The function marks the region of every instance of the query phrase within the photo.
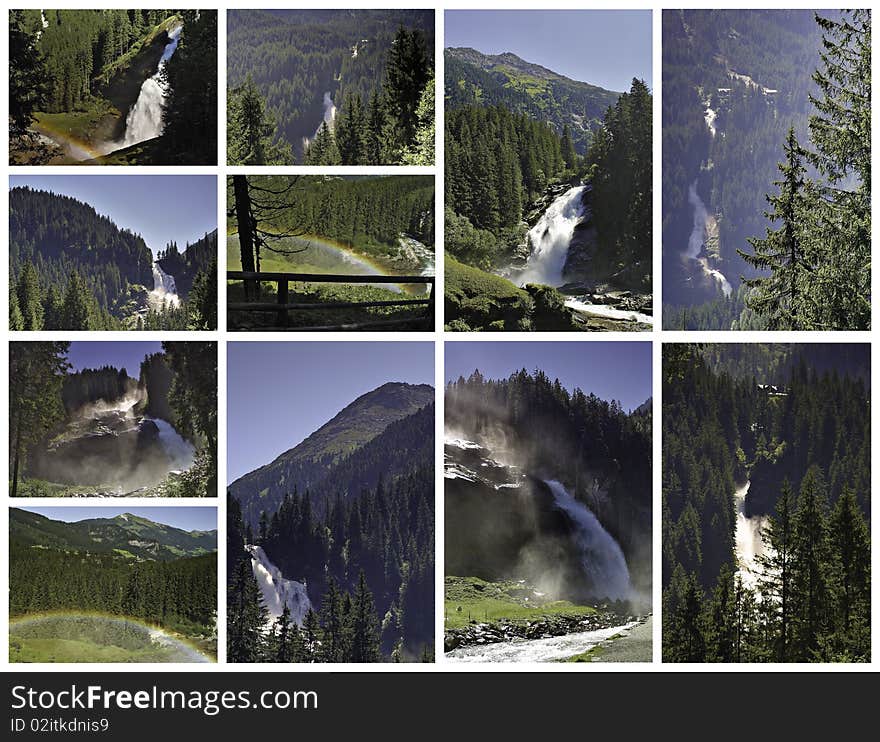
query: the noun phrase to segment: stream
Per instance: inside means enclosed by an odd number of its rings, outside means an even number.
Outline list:
[[[685,259],[689,262],[694,262],[698,264],[703,274],[716,282],[726,298],[732,294],[732,286],[722,272],[709,266],[708,258],[703,254],[707,232],[707,226],[710,215],[697,190],[697,181],[695,180],[688,189],[688,201],[693,209],[693,225],[684,254]]]
[[[445,657],[452,662],[550,662],[563,660],[588,651],[614,636],[627,633],[640,623],[635,621],[617,626],[597,630],[531,640],[518,640],[462,647],[446,653]]]

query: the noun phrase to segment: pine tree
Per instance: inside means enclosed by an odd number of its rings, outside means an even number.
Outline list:
[[[871,12],[866,9],[843,11],[838,20],[815,17],[823,33],[822,67],[812,75],[821,95],[810,99],[818,112],[810,118],[810,137],[816,152],[810,159],[825,179],[814,205],[816,223],[814,239],[821,255],[815,280],[816,329],[870,329],[871,206]]]
[[[92,305],[93,301],[87,285],[77,271],[70,276],[65,293],[61,311],[63,329],[72,330],[87,330],[92,328]]]
[[[422,93],[430,77],[429,55],[424,34],[418,29],[409,30],[402,26],[397,31],[386,61],[384,86],[388,108],[399,132],[398,148],[402,149],[413,144],[418,123],[418,116],[417,112]]]
[[[385,164],[386,160],[385,153],[385,132],[387,120],[383,100],[377,88],[373,90],[367,110],[367,132],[365,140],[365,158],[366,164],[373,165]]]
[[[435,140],[435,82],[433,72],[422,93],[416,113],[418,120],[418,124],[413,144],[405,150],[403,154],[402,164],[411,165],[433,165],[435,158],[434,154]],[[519,197],[518,191],[515,197]],[[372,132],[372,121],[370,126]]]
[[[265,651],[263,632],[268,618],[268,611],[265,606],[248,559],[242,559],[239,563],[227,593],[228,628],[227,633],[227,658],[229,662],[239,663],[244,662],[257,662],[263,659]]]
[[[283,165],[293,163],[290,144],[274,143],[277,135],[275,118],[266,108],[265,103],[250,75],[243,84],[230,92],[227,109],[227,162],[231,165]]]
[[[352,632],[350,661],[360,663],[378,662],[380,658],[379,645],[379,629],[373,596],[366,582],[365,572],[361,569],[352,604]]]
[[[34,37],[23,29],[24,10],[9,10],[9,104],[10,138],[20,137],[26,133],[33,121],[33,112],[45,104],[46,100],[48,76],[44,61],[34,43]]]
[[[567,170],[576,170],[578,160],[576,151],[572,140],[569,124],[564,124],[561,143],[562,156]]]
[[[341,165],[353,165],[366,164],[365,143],[366,126],[365,117],[360,96],[349,93],[346,97],[344,106],[335,123],[333,132],[339,154]]]
[[[789,646],[790,642],[792,573],[793,509],[793,499],[789,480],[785,479],[776,505],[775,514],[770,516],[762,534],[763,541],[767,546],[765,554],[758,557],[758,561],[762,574],[759,584],[761,594],[771,613],[772,629],[775,635],[774,642],[774,658],[779,662],[789,662]]]
[[[60,342],[12,342],[9,348],[9,441],[11,497],[17,497],[20,472],[30,447],[39,441],[63,417],[64,411],[61,399],[62,384],[69,366],[66,359],[70,343]]]
[[[792,559],[792,589],[793,647],[792,660],[805,661],[814,659],[822,638],[828,627],[829,586],[828,581],[829,547],[827,517],[827,506],[824,478],[818,466],[812,466],[802,480],[793,526]]]
[[[15,289],[17,295],[18,307],[22,317],[24,330],[37,331],[43,329],[44,318],[43,313],[42,296],[37,273],[32,263],[27,262],[23,267]]]
[[[798,143],[792,126],[784,147],[786,161],[777,165],[783,179],[773,182],[779,189],[779,194],[766,197],[773,210],[764,214],[772,222],[782,222],[778,230],[768,228],[764,239],[748,239],[755,252],[737,251],[748,264],[761,271],[770,270],[772,274],[744,280],[745,285],[752,289],[747,300],[747,307],[767,318],[768,329],[775,330],[813,329],[810,325],[808,305],[811,301],[813,266],[808,246],[812,221],[810,215],[814,200],[810,193],[811,187],[805,176],[805,151]]]
[[[706,649],[700,625],[703,597],[702,590],[694,575],[687,575],[682,567],[678,564],[664,593],[663,615],[664,619],[663,646],[663,661],[668,662],[703,662]]]
[[[870,644],[870,568],[871,556],[869,530],[852,488],[846,486],[833,508],[829,524],[831,551],[830,582],[835,604],[835,632],[833,649],[837,658],[869,660],[866,649]]]
[[[15,290],[9,292],[9,330],[16,331],[24,330],[24,320],[18,304],[17,293]]]

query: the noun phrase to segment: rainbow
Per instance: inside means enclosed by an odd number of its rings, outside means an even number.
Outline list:
[[[341,242],[316,235],[304,235],[290,238],[290,242],[307,245],[318,250],[287,257],[293,273],[297,267],[308,268],[302,272],[317,273],[341,273],[350,272],[355,275],[394,275],[395,269],[387,262],[365,256]],[[375,286],[401,293],[405,290],[398,284],[377,283]],[[228,233],[228,239],[237,241],[237,232]],[[424,290],[420,287],[413,287],[418,293]],[[298,259],[302,259],[305,265],[298,265]],[[272,256],[272,252],[266,252],[264,257]],[[230,269],[234,268],[230,263]]]
[[[10,662],[14,662],[11,649],[11,640],[24,629],[37,628],[57,621],[86,619],[111,624],[116,627],[130,629],[140,634],[143,639],[168,649],[174,658],[163,661],[178,663],[213,663],[217,661],[215,657],[207,653],[192,642],[159,626],[128,617],[96,612],[80,611],[54,611],[35,614],[29,614],[18,617],[10,617],[9,624],[10,648]],[[55,636],[45,638],[65,639],[56,631]],[[44,628],[54,628],[49,625]]]
[[[107,154],[107,144],[98,149],[93,143],[75,137],[60,127],[42,120],[32,128],[37,133],[63,147],[66,154],[77,162],[81,162],[98,158]]]

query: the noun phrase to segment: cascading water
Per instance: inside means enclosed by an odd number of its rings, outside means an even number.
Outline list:
[[[687,248],[685,252],[685,257],[698,263],[701,267],[703,273],[717,282],[725,297],[730,297],[733,288],[723,273],[710,267],[706,258],[701,256],[709,213],[697,190],[697,183],[695,180],[688,189],[688,200],[693,209],[693,227],[689,237]]]
[[[117,150],[160,136],[164,128],[163,115],[168,90],[162,76],[163,69],[177,48],[183,26],[177,26],[168,32],[169,40],[164,49],[155,74],[143,82],[138,99],[128,113],[124,137],[116,145]]]
[[[284,578],[280,570],[269,559],[262,547],[254,545],[245,546],[251,557],[251,565],[254,576],[259,585],[263,600],[272,619],[281,617],[285,605],[289,607],[291,621],[301,625],[312,606],[307,591],[306,587],[303,583]]]
[[[177,293],[175,278],[163,270],[158,262],[154,262],[152,268],[154,287],[150,294],[154,304],[161,308],[169,306],[176,307],[180,306],[180,299]]]
[[[170,461],[172,470],[181,471],[188,469],[192,466],[194,459],[195,447],[178,433],[171,424],[161,418],[149,418],[159,428],[159,441]]]
[[[589,579],[591,589],[596,597],[614,600],[626,600],[631,598],[632,592],[629,573],[625,558],[619,545],[609,533],[605,530],[596,517],[586,506],[574,499],[560,482],[553,480],[545,481],[552,493],[557,507],[568,515],[575,528],[574,536],[581,555],[581,559],[584,570]]]
[[[750,485],[748,481],[734,492],[736,511],[735,542],[735,549],[738,566],[738,572],[745,586],[755,588],[760,571],[758,558],[767,554],[767,550],[763,540],[762,532],[766,522],[766,516],[759,516],[747,517],[746,512],[746,496]]]
[[[303,147],[307,149],[311,142],[319,135],[324,124],[332,131],[335,123],[337,109],[329,91],[325,91],[323,98],[323,116],[320,124],[318,125],[312,138],[303,137]]]
[[[584,215],[583,195],[586,186],[577,186],[571,188],[553,202],[541,218],[528,233],[528,239],[531,246],[531,252],[524,270],[518,279],[519,286],[524,286],[529,283],[559,286],[563,284],[562,274],[575,227]]]

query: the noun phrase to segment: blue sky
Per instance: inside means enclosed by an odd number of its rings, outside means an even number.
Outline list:
[[[536,63],[575,80],[589,83],[620,92],[628,90],[633,77],[641,78],[652,88],[651,10],[463,10],[445,12],[445,47],[471,47],[488,54],[512,52],[529,62]]]
[[[271,461],[279,454],[295,446],[358,397],[388,382],[405,382],[413,384],[434,384],[434,344],[430,342],[232,342],[228,343],[227,391],[228,419],[227,469],[229,482]]]
[[[91,205],[97,212],[110,218],[116,225],[141,235],[154,254],[163,249],[169,241],[176,241],[180,250],[217,227],[217,190],[215,177],[203,175],[34,175],[20,176],[10,176],[10,188],[24,186],[70,196]]]
[[[445,380],[449,382],[461,376],[467,377],[477,368],[484,377],[502,379],[523,368],[531,372],[538,368],[552,379],[558,378],[561,384],[570,391],[577,388],[607,401],[618,400],[626,411],[633,410],[652,396],[652,381],[651,372],[652,354],[651,343],[642,341],[550,342],[530,341],[464,342],[445,342]]]
[[[123,513],[127,513],[148,519],[154,522],[189,531],[197,530],[206,531],[217,529],[217,511],[215,507],[173,507],[165,506],[135,507],[111,507],[93,506],[83,507],[75,506],[73,507],[29,507],[21,509],[42,515],[53,520],[68,522],[74,522],[97,518],[113,518]]]
[[[161,342],[137,341],[80,341],[71,343],[68,358],[74,372],[87,368],[98,368],[107,365],[126,369],[130,377],[139,378],[140,364],[145,356],[162,351]]]

